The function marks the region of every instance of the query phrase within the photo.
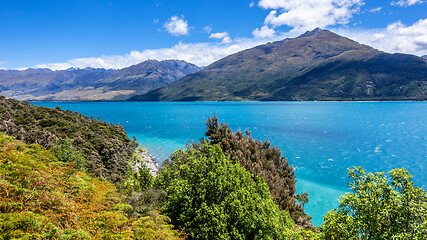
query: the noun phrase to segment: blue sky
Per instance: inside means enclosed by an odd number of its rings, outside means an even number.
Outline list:
[[[207,65],[225,56],[241,50],[271,41],[297,36],[316,27],[325,28],[387,52],[400,52],[421,55],[427,55],[427,0],[260,0],[254,1],[240,0],[236,1],[226,0],[146,0],[142,1],[126,0],[0,0],[0,68],[17,69],[32,67],[45,67],[53,69],[65,69],[71,67],[92,67],[121,68],[149,59],[181,59],[200,65]]]

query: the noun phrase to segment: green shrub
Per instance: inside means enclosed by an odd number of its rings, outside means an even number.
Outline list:
[[[325,239],[423,239],[427,239],[427,195],[424,190],[413,186],[413,182],[410,180],[412,176],[405,169],[396,169],[389,171],[389,178],[383,173],[367,173],[360,167],[349,170],[349,177],[353,180],[349,185],[353,193],[347,193],[339,199],[340,204],[338,208],[328,212],[321,227],[322,233]]]
[[[219,147],[205,143],[200,150],[190,149],[186,151],[178,150],[171,156],[171,160],[160,173],[155,184],[166,191],[167,195],[163,212],[171,218],[174,225],[179,229],[184,228],[190,239],[285,239],[286,230],[294,228],[294,224],[290,217],[288,212],[280,210],[274,202],[263,179],[259,177],[253,178],[252,174],[246,170],[237,163],[233,163],[222,151]]]

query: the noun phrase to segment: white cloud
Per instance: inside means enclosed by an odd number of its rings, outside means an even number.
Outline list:
[[[128,54],[112,56],[104,56],[88,58],[80,58],[74,59],[61,63],[54,63],[40,64],[34,67],[43,68],[49,68],[53,70],[66,69],[72,67],[83,68],[87,67],[120,69],[150,59],[164,60],[169,59],[177,59],[186,61],[201,66],[205,66],[228,55],[271,41],[275,41],[290,37],[295,37],[299,34],[294,31],[285,33],[275,31],[275,35],[267,36],[264,38],[240,38],[234,39],[228,43],[209,42],[199,43],[179,43],[169,48],[153,49],[149,49],[141,51],[132,51]],[[351,29],[345,28],[336,28],[331,30],[343,36],[345,36],[383,51],[393,53],[398,52],[419,55],[427,55],[427,19],[422,19],[412,25],[408,26],[400,22],[396,22],[390,25],[386,28],[365,30],[356,28]],[[229,36],[227,32],[211,34],[212,38],[223,39]],[[262,27],[257,33],[263,32]]]
[[[376,8],[375,8],[368,10],[370,13],[373,13],[381,11],[382,7],[378,7]]]
[[[400,0],[398,1],[393,1],[391,4],[391,5],[404,6],[404,7],[414,5],[420,3],[426,3],[426,1],[424,0]]]
[[[189,30],[187,22],[184,18],[184,16],[179,17],[177,16],[172,16],[164,25],[166,31],[175,36],[183,35],[187,35]]]
[[[53,70],[63,70],[71,67],[82,68],[91,67],[96,68],[119,69],[139,63],[149,59],[155,59],[159,60],[176,59],[183,60],[201,66],[206,66],[228,55],[272,41],[280,40],[289,37],[295,37],[295,33],[283,33],[270,38],[265,38],[261,39],[253,38],[241,38],[235,39],[230,43],[214,43],[210,42],[200,43],[179,43],[171,48],[153,49],[149,49],[141,51],[132,51],[128,54],[111,56],[106,56],[87,58],[80,58],[72,59],[62,63],[47,63],[36,65],[35,68],[49,68]]]
[[[264,38],[273,37],[275,34],[275,30],[266,26],[264,26],[260,28],[262,29],[256,28],[252,33],[255,38]]]
[[[232,41],[227,32],[217,32],[219,33],[214,33],[210,34],[209,38],[216,39],[222,39],[222,43],[225,44],[231,43]]]
[[[421,56],[427,54],[427,19],[422,19],[410,26],[406,26],[399,21],[391,24],[383,29],[361,30],[356,30],[340,29],[334,30],[339,34],[346,36],[359,42],[366,44],[383,51],[391,53],[406,53]]]
[[[265,24],[268,24],[274,27],[285,25],[292,27],[294,31],[300,31],[310,30],[319,27],[325,28],[323,27],[340,24],[343,25],[348,23],[352,17],[354,13],[359,12],[360,8],[364,3],[363,0],[260,0],[258,4],[261,7],[265,9],[273,9],[265,19]]]
[[[210,34],[212,32],[212,28],[209,24],[207,27],[206,25],[203,29],[203,31],[207,33],[208,34]]]
[[[8,63],[8,61],[0,61],[0,65],[2,65]],[[6,70],[6,68],[2,67],[0,67],[0,70]]]
[[[159,19],[153,19],[153,23],[155,24],[159,23]]]
[[[249,5],[250,8],[254,7],[255,3],[254,5],[254,2],[251,2]]]

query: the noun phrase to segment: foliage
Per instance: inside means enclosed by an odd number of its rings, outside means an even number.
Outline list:
[[[222,151],[219,147],[204,143],[200,150],[192,149],[185,151],[179,150],[172,154],[171,161],[166,163],[156,180],[156,185],[165,190],[167,195],[163,210],[166,215],[170,217],[176,227],[184,229],[190,239],[284,239],[287,230],[295,227],[287,211],[280,210],[274,202],[264,181],[259,177],[255,177],[237,163],[233,163]]]
[[[338,208],[328,212],[321,227],[325,239],[427,239],[427,194],[423,189],[414,187],[410,175],[407,170],[401,169],[396,169],[389,171],[389,178],[382,172],[374,174],[365,172],[361,167],[349,170],[349,177],[353,180],[349,185],[353,193],[347,193],[339,199],[340,204]]]
[[[123,183],[122,192],[127,195],[130,196],[134,193],[139,193],[144,192],[149,188],[151,187],[154,179],[146,165],[142,163],[137,169],[137,171],[129,171],[127,175],[127,177]]]
[[[103,178],[119,185],[132,170],[131,162],[135,162],[135,153],[138,146],[137,141],[129,139],[122,127],[118,125],[109,124],[103,121],[87,117],[77,112],[67,111],[63,111],[58,107],[54,109],[38,106],[31,105],[27,102],[21,102],[0,96],[0,130],[17,139],[29,144],[39,144],[57,153],[60,160],[69,159],[69,161],[75,161],[79,170],[86,168],[88,173]],[[86,160],[83,164],[82,156]]]
[[[73,162],[76,164],[74,165],[77,170],[82,171],[82,172],[86,170],[85,165],[85,158],[73,147],[72,142],[70,139],[60,139],[52,149],[52,152],[59,161],[64,162]]]
[[[140,240],[164,239],[166,240],[179,239],[186,237],[183,233],[179,233],[176,231],[171,230],[170,219],[167,217],[158,213],[157,211],[152,211],[149,215],[141,218],[133,222],[133,226],[135,230],[135,239]]]
[[[277,205],[283,210],[289,211],[296,224],[305,227],[312,227],[310,220],[312,218],[305,214],[303,204],[308,201],[308,197],[307,193],[300,196],[295,195],[296,188],[295,186],[296,180],[293,169],[285,158],[281,156],[281,150],[277,147],[271,146],[269,141],[261,142],[252,138],[248,130],[245,137],[241,131],[235,133],[230,129],[228,129],[228,125],[223,123],[220,126],[216,116],[209,118],[206,123],[207,127],[205,134],[208,138],[211,144],[217,145],[221,148],[225,155],[229,157],[233,162],[238,162],[244,167],[252,173],[254,177],[259,176],[263,178],[269,187],[270,193]],[[297,204],[297,198],[301,200],[302,204]],[[197,148],[197,144],[192,144]]]
[[[145,234],[150,234],[156,236],[170,236],[169,239],[179,239],[179,233],[173,230],[166,217],[158,215],[155,220],[150,216],[146,218],[127,218],[126,212],[131,211],[132,207],[122,202],[123,198],[112,183],[77,171],[73,162],[69,163],[59,162],[56,155],[39,145],[27,145],[1,133],[0,135],[0,239],[140,239]]]
[[[166,193],[164,190],[151,187],[144,192],[135,194],[128,200],[128,204],[132,206],[131,210],[126,212],[129,217],[135,217],[135,218],[143,216],[149,216],[153,212],[161,209],[166,199]]]

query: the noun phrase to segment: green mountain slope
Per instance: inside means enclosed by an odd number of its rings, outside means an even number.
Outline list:
[[[129,100],[156,101],[205,101],[250,100],[375,100],[422,100],[427,99],[427,60],[414,56],[402,54],[388,54],[325,30],[315,29],[296,38],[266,44],[231,55],[216,62],[196,73],[186,76],[179,81],[139,96],[133,97]]]

